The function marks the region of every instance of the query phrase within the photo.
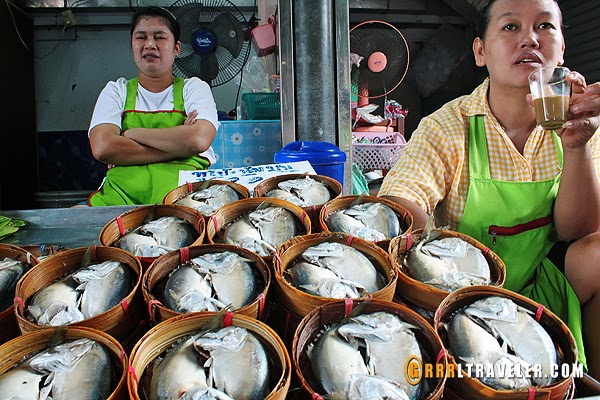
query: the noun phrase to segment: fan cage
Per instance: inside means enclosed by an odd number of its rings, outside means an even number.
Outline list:
[[[402,82],[407,74],[410,62],[410,51],[406,39],[400,30],[391,24],[383,21],[375,20],[369,20],[358,24],[350,30],[350,51],[365,57],[362,61],[359,68],[352,66],[352,93],[363,98],[378,98],[386,96],[395,90]],[[380,51],[388,56],[388,66],[380,73],[371,72],[367,65],[368,57],[360,52],[371,54],[376,51]],[[396,43],[395,47],[390,45],[390,40]],[[395,56],[390,58],[391,53]],[[381,38],[382,32],[384,36]],[[377,90],[373,89],[377,86]]]
[[[247,21],[242,13],[234,4],[227,0],[215,0],[202,2],[193,0],[179,0],[168,7],[181,24],[181,54],[176,58],[173,68],[174,75],[186,78],[197,77],[203,80],[213,87],[227,83],[241,72],[249,56],[250,50],[250,42],[244,39],[244,35],[247,28]],[[221,46],[217,41],[217,47],[214,53],[204,56],[197,55],[192,47],[191,40],[193,33],[200,28],[206,28],[218,17],[224,18],[231,28],[229,36],[239,38],[239,51],[235,57],[228,48]],[[230,47],[232,42],[226,37],[227,42]]]

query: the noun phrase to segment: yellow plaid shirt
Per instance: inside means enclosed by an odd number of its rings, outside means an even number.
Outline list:
[[[486,115],[485,123],[491,178],[500,180],[522,182],[546,180],[555,177],[560,170],[554,137],[537,126],[526,142],[523,154],[518,151],[489,108],[487,97],[489,77],[470,94],[456,99],[446,104],[439,110],[423,119],[403,150],[401,158],[387,175],[379,191],[378,196],[388,195],[401,197],[416,203],[429,214],[434,210],[438,226],[449,225],[452,230],[457,230],[463,214],[468,192],[469,180],[468,151],[469,116]],[[597,131],[590,142],[592,147],[594,164],[597,174],[600,170],[600,144],[599,135]]]

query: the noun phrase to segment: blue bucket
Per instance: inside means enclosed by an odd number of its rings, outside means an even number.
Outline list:
[[[309,161],[317,174],[327,176],[336,180],[343,186],[344,170],[344,163],[346,160],[346,154],[333,144],[326,142],[297,141],[290,143],[283,147],[281,151],[275,153],[274,158],[275,163],[293,162],[302,161]]]

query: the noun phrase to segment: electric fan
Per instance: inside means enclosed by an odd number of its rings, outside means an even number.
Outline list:
[[[241,71],[249,56],[250,43],[244,39],[245,32],[248,27],[247,22],[240,10],[232,3],[227,0],[208,0],[201,2],[190,0],[177,0],[169,9],[181,24],[181,51],[174,64],[174,74],[183,77],[198,77],[206,82],[212,87],[223,84],[231,80]]]
[[[409,64],[409,49],[405,38],[399,30],[389,23],[375,20],[361,22],[350,30],[350,51],[352,58],[357,61],[353,62],[351,79],[353,93],[358,96],[358,107],[368,104],[368,98],[377,98],[385,96],[392,92],[403,80],[407,72]]]

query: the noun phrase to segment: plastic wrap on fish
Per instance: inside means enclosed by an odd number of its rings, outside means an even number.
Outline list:
[[[119,261],[105,261],[84,266],[43,288],[34,295],[27,309],[26,315],[28,319],[40,325],[57,326],[76,322],[99,315],[117,305],[129,293],[134,282],[134,278],[129,268]]]
[[[400,235],[402,232],[399,219],[395,212],[386,204],[373,202],[367,202],[353,205],[345,209],[341,209],[330,214],[326,220],[327,225],[331,231],[337,232],[341,232],[370,241],[383,241]]]
[[[111,359],[107,350],[99,343],[89,339],[80,339],[50,347],[27,358],[0,376],[0,399],[67,399],[98,400],[108,398],[112,390],[114,380]]]
[[[551,337],[527,310],[517,305],[510,299],[497,296],[489,296],[459,310],[445,326],[448,335],[449,349],[458,362],[483,365],[485,371],[495,371],[491,376],[487,374],[480,379],[483,383],[496,389],[516,390],[552,384],[552,368],[559,362],[559,357]],[[542,370],[535,374],[528,373],[534,365]],[[502,371],[517,371],[513,374],[503,374]]]
[[[214,331],[206,331],[186,336],[169,349],[163,357],[156,359],[150,367],[151,371],[146,389],[146,396],[149,400],[194,399],[198,398],[255,400],[262,399],[269,391],[269,362],[267,353],[262,343],[254,334],[242,327],[230,326]]]
[[[114,245],[139,257],[157,257],[177,249],[191,245],[198,237],[190,223],[180,218],[169,216],[164,216],[140,225],[120,238]]]
[[[414,332],[418,328],[402,320],[394,314],[381,311],[357,316],[325,328],[307,349],[314,377],[325,392],[333,398],[345,398],[352,399],[367,398],[411,400],[424,398],[423,383],[414,385],[409,384],[402,368],[411,357],[422,359],[422,351]]]
[[[220,208],[225,205],[241,199],[241,195],[229,186],[224,184],[217,184],[206,188],[204,188],[190,193],[174,202],[173,204],[185,206],[196,209],[205,217],[212,215]]]
[[[258,282],[250,264],[252,261],[232,252],[226,251],[224,252],[208,253],[192,259],[189,263],[180,266],[171,272],[168,277],[162,295],[165,305],[173,311],[184,313],[203,311],[218,311],[228,306],[232,310],[237,310],[252,302],[258,291]]]

